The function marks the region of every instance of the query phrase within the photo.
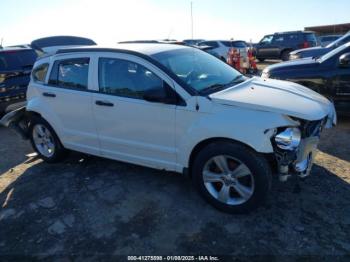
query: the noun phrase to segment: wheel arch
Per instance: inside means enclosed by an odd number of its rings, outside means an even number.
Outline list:
[[[239,144],[255,152],[256,153],[258,153],[254,148],[242,142],[231,138],[223,137],[211,137],[213,138],[208,138],[201,141],[196,144],[191,151],[191,152],[188,159],[188,167],[187,172],[190,177],[191,175],[191,171],[193,164],[195,158],[198,153],[203,149],[210,144],[217,142],[223,142],[234,143]]]
[[[286,52],[291,52],[295,49],[291,48],[285,48],[281,50],[280,54],[280,58],[282,58],[283,53]]]

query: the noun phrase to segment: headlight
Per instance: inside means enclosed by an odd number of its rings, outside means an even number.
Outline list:
[[[299,146],[301,139],[301,133],[299,128],[288,128],[283,131],[279,133],[275,136],[275,141],[278,147],[285,150],[290,150],[290,151],[294,150]]]
[[[300,58],[300,54],[291,54],[289,58],[291,60],[299,59]]]

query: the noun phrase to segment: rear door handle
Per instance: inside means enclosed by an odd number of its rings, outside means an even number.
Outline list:
[[[101,106],[105,106],[112,107],[115,105],[113,103],[106,101],[102,101],[99,100],[95,101],[95,104]]]
[[[41,95],[48,97],[52,97],[52,98],[57,96],[55,95],[57,94],[45,92]]]

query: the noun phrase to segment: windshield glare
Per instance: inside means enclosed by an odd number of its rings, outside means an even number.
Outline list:
[[[319,58],[319,62],[321,62],[321,63],[337,54],[343,51],[348,48],[349,48],[350,44],[347,44],[343,45],[327,53]]]
[[[350,33],[348,33],[334,41],[326,46],[328,48],[330,48],[342,45],[350,41]]]
[[[241,74],[230,66],[217,58],[203,51],[193,48],[185,48],[181,49],[173,50],[158,53],[151,56],[166,67],[188,85],[199,92],[211,86],[226,85],[238,78]]]

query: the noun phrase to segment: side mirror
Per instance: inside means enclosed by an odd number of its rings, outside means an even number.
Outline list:
[[[350,67],[350,53],[346,53],[342,55],[341,55],[339,59],[339,66],[345,68]]]
[[[146,90],[143,96],[143,99],[149,102],[161,103],[170,104],[176,104],[176,96],[172,94],[167,94],[166,90],[162,87],[160,88],[158,88]]]

